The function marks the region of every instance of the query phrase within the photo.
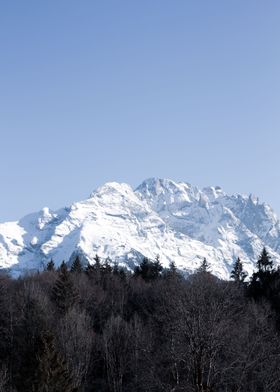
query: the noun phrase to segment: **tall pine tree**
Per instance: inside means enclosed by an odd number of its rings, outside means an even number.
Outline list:
[[[278,280],[278,276],[277,272],[273,267],[273,262],[265,247],[263,250],[257,262],[257,266],[258,270],[252,275],[250,283],[248,290],[249,295],[250,295],[256,299],[262,298],[266,298],[270,301],[275,295],[276,280]]]
[[[199,273],[208,273],[210,272],[210,268],[206,258],[204,258],[200,266],[197,271]]]
[[[45,309],[43,309],[36,299],[28,297],[23,307],[21,318],[15,328],[14,334],[13,349],[11,353],[12,372],[15,385],[18,391],[25,392],[30,392],[32,384],[33,384],[36,370],[38,367],[38,356],[40,352],[40,344],[42,336],[46,328],[46,320]]]
[[[259,272],[271,272],[273,269],[273,263],[265,247],[264,247],[262,252],[257,262],[257,264]]]
[[[0,367],[5,363],[7,363],[11,352],[10,325],[10,313],[8,304],[10,303],[4,278],[0,279]]]
[[[140,265],[135,268],[134,273],[136,277],[141,276],[144,281],[149,282],[153,281],[159,278],[163,268],[161,264],[158,255],[155,261],[150,260],[146,257],[144,257]]]
[[[245,278],[246,280],[247,275],[243,270],[243,265],[239,257],[238,257],[231,272],[231,279],[233,279],[236,283],[240,284],[244,283]]]
[[[78,302],[78,294],[76,289],[74,285],[70,274],[67,268],[65,263],[63,262],[60,268],[59,276],[56,281],[52,290],[52,299],[55,304],[59,310],[65,313]]]
[[[71,267],[71,272],[76,273],[80,273],[84,270],[83,269],[79,256],[77,256],[74,261]]]
[[[46,270],[50,272],[52,271],[55,271],[55,265],[52,259],[47,263]]]
[[[65,362],[56,349],[53,336],[49,333],[46,333],[43,338],[41,344],[40,354],[38,356],[38,367],[35,376],[35,380],[30,390],[33,392],[77,392],[77,390],[74,386],[71,377],[70,373],[68,370]]]

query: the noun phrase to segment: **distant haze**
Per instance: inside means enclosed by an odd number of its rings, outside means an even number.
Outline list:
[[[221,0],[205,1],[168,1],[164,0],[118,1],[48,1],[44,2],[15,0],[0,3],[0,137],[0,222],[17,219],[30,212],[38,210],[45,206],[55,209],[85,198],[98,186],[108,181],[126,182],[135,187],[144,179],[154,176],[189,182],[200,187],[220,185],[227,193],[253,193],[272,206],[280,217],[279,151],[280,147],[280,121],[279,116],[280,90],[279,1],[239,0],[227,2]]]

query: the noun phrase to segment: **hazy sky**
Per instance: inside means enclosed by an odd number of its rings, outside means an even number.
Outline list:
[[[87,197],[93,189],[107,181],[123,181],[135,186],[148,177],[165,177],[188,182],[198,186],[219,185],[229,193],[252,193],[271,204],[280,216],[280,187],[279,180],[280,154],[280,0],[237,0],[231,1],[219,0],[117,0],[47,0],[5,0],[0,2],[0,182],[1,186],[0,221],[16,219],[29,212],[48,206],[54,209]]]

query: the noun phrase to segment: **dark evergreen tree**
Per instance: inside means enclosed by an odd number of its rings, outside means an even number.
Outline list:
[[[134,274],[137,278],[139,276],[143,278],[141,279],[148,280],[150,264],[151,264],[148,258],[146,257],[145,256],[139,266],[136,266],[134,270]]]
[[[59,276],[56,281],[52,290],[52,300],[56,305],[58,309],[65,313],[78,302],[78,294],[76,289],[73,283],[70,273],[67,269],[66,264],[63,262],[60,268]]]
[[[114,273],[112,274],[118,276],[119,274],[119,268],[117,263],[115,262],[113,266],[112,272]]]
[[[112,270],[112,276],[118,278],[124,283],[126,282],[127,276],[127,271],[122,267],[120,268],[117,263],[114,263]]]
[[[100,257],[96,254],[96,257],[95,255],[94,260],[95,262],[93,266],[94,266],[95,270],[100,270],[101,268],[101,261]]]
[[[123,283],[125,283],[127,278],[127,272],[124,268],[120,268],[119,271],[119,276]]]
[[[178,272],[177,271],[176,265],[174,261],[171,261],[169,264],[169,270],[173,276],[174,275]]]
[[[273,270],[273,262],[265,247],[264,247],[262,252],[257,262],[257,264],[259,272],[269,272]]]
[[[108,257],[103,264],[103,265],[100,266],[99,272],[99,274],[97,269],[96,271],[97,282],[102,286],[104,290],[107,290],[109,284],[110,285],[111,284],[112,276],[113,276],[112,272],[113,270],[110,264],[111,261]]]
[[[38,356],[38,366],[33,384],[30,390],[33,392],[76,392],[77,388],[74,387],[70,374],[68,370],[65,362],[58,352],[55,346],[54,341],[54,337],[49,333],[44,335],[41,344],[40,354]]]
[[[67,266],[64,260],[63,260],[61,264],[58,269],[58,272],[65,271],[67,272],[68,270]]]
[[[6,286],[4,279],[0,279],[0,366],[8,362],[10,355],[11,346],[10,331],[10,313],[8,305],[9,303],[9,299]]]
[[[136,277],[141,276],[144,281],[149,282],[155,280],[160,277],[161,271],[162,273],[163,268],[158,257],[154,262],[145,257],[144,256],[143,260],[140,265],[135,268],[134,273]]]
[[[94,271],[94,266],[88,262],[88,263],[85,269],[85,273],[89,276],[91,276],[91,275]]]
[[[178,271],[175,262],[171,261],[169,264],[169,268],[165,270],[164,271],[163,276],[165,279],[177,281],[177,280],[182,278],[182,276]]]
[[[106,258],[104,265],[102,267],[103,271],[108,274],[111,274],[113,270],[112,266],[111,265],[111,260],[110,258]]]
[[[74,261],[71,267],[71,272],[74,273],[82,273],[83,269],[82,264],[81,264],[79,256],[77,256]]]
[[[55,271],[55,265],[52,259],[47,263],[46,270],[50,272],[52,271]]]
[[[279,286],[278,281],[278,273],[273,267],[273,262],[265,247],[257,261],[257,266],[258,270],[252,275],[248,289],[248,294],[255,299],[267,298],[270,302],[276,294],[278,289],[275,289]]]
[[[102,272],[102,267],[100,258],[96,253],[96,256],[94,258],[94,263],[92,264],[88,263],[88,264],[85,271],[88,277],[93,280],[98,284],[101,284]]]
[[[209,273],[210,271],[210,267],[208,263],[206,258],[204,258],[200,266],[197,271],[199,273]]]
[[[243,265],[239,257],[238,257],[231,272],[231,279],[233,279],[236,283],[240,284],[244,283],[245,278],[246,280],[247,275],[243,270]]]
[[[157,255],[155,260],[154,262],[153,269],[155,274],[155,278],[159,277],[161,272],[163,271],[163,268],[160,261],[160,257],[161,256]]]
[[[40,352],[40,344],[42,336],[46,328],[45,320],[46,320],[45,310],[41,307],[35,299],[27,298],[22,311],[22,316],[15,328],[12,355],[12,371],[14,379],[14,382],[18,390],[22,392],[30,392],[32,384],[33,384],[36,370],[38,367],[38,356]]]

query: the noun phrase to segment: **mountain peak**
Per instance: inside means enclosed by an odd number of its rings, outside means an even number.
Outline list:
[[[0,224],[0,267],[10,269],[15,276],[25,272],[40,269],[52,258],[58,266],[64,260],[71,260],[78,254],[91,263],[96,253],[103,259],[108,258],[130,269],[145,256],[154,259],[158,253],[164,266],[168,266],[170,261],[174,261],[181,270],[187,273],[195,270],[200,264],[202,259],[206,257],[214,274],[222,278],[228,278],[235,258],[240,257],[247,272],[252,273],[257,257],[265,245],[274,259],[280,265],[280,224],[273,210],[265,203],[260,204],[254,196],[228,195],[218,186],[199,189],[186,182],[176,182],[170,179],[158,178],[148,178],[134,190],[127,183],[108,182],[95,190],[88,199],[75,203],[70,207],[53,212],[46,208],[37,213],[30,214],[18,221]]]
[[[125,194],[133,192],[133,190],[131,186],[125,183],[112,182],[108,182],[103,185],[99,187],[94,191],[91,193],[90,198],[94,197],[96,195],[106,194],[110,193],[114,193]]]
[[[223,189],[219,186],[209,186],[202,189],[202,192],[205,193],[208,198],[212,201],[218,198],[223,197],[227,194],[222,190]]]
[[[175,184],[173,180],[160,178],[155,177],[151,177],[143,181],[136,189],[136,191],[139,190],[148,192],[152,194],[157,194],[161,193],[164,189],[169,188],[171,188]]]

